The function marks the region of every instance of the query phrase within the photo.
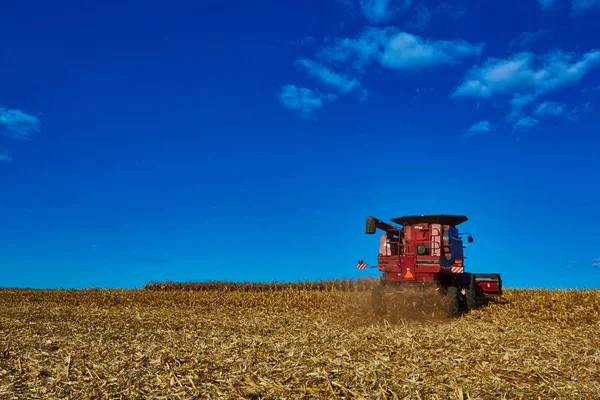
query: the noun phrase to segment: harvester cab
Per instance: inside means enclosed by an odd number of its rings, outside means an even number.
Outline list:
[[[502,283],[500,274],[475,274],[465,271],[465,257],[463,253],[464,246],[462,236],[468,235],[467,242],[472,243],[473,239],[470,233],[460,232],[456,227],[469,219],[464,215],[431,215],[404,216],[391,219],[397,226],[370,216],[366,219],[366,234],[373,235],[379,228],[383,233],[379,239],[378,265],[370,268],[377,268],[382,274],[373,294],[374,307],[379,310],[383,305],[382,294],[383,288],[402,285],[432,285],[443,291],[451,310],[455,314],[460,310],[468,310],[474,308],[480,299],[502,296]],[[365,269],[370,267],[360,259],[356,268]]]

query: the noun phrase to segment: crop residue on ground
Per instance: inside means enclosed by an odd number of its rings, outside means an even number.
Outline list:
[[[48,291],[0,289],[0,398],[208,398],[312,398],[420,399],[436,398],[507,399],[530,398],[591,399],[600,397],[600,290],[505,290],[505,301],[490,304],[456,319],[432,318],[428,315],[378,318],[370,312],[368,287],[324,288],[281,287],[276,290],[219,289],[175,290],[157,287],[138,290],[114,290]]]

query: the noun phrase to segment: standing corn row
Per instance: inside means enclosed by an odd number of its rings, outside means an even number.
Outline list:
[[[294,290],[325,291],[345,291],[360,292],[372,290],[376,281],[374,277],[368,278],[348,278],[311,281],[287,282],[272,282],[268,283],[258,282],[238,282],[220,281],[198,282],[148,282],[142,289],[156,291],[169,291],[173,290],[190,291],[241,291],[248,292],[271,291]]]

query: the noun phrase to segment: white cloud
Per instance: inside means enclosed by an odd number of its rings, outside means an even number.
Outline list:
[[[320,58],[333,63],[351,63],[357,70],[362,70],[367,66],[375,62],[385,67],[396,70],[410,70],[445,65],[453,65],[468,57],[479,55],[483,49],[483,44],[472,44],[462,40],[428,40],[419,36],[401,31],[391,27],[385,28],[369,28],[356,38],[337,39],[334,43],[324,48],[319,54]]]
[[[535,95],[549,92],[559,88],[575,84],[590,70],[600,65],[600,50],[594,50],[585,54],[578,60],[573,62],[574,55],[558,51],[539,56],[528,52],[518,53],[507,59],[490,58],[482,67],[474,67],[467,73],[467,78],[455,92],[454,96],[467,96],[488,98],[499,94],[511,94],[523,92]]]
[[[506,95],[511,97],[510,102],[513,108],[509,119],[514,120],[522,116],[522,108],[535,101],[538,97],[557,90],[561,88],[578,84],[582,77],[594,68],[600,66],[600,50],[593,50],[584,54],[577,60],[573,54],[560,51],[551,52],[543,55],[538,55],[528,52],[518,53],[507,59],[490,58],[481,66],[475,66],[468,71],[465,81],[453,93],[454,97],[490,98],[496,96]]]
[[[400,31],[396,27],[378,28],[369,27],[355,38],[335,38],[317,52],[318,61],[306,58],[298,59],[295,64],[301,67],[312,77],[318,80],[329,89],[341,94],[348,94],[355,91],[359,93],[359,100],[364,101],[371,95],[370,91],[362,86],[359,80],[349,74],[363,73],[367,67],[376,64],[395,70],[407,70],[422,69],[445,65],[453,65],[461,62],[466,58],[479,55],[483,49],[483,44],[472,44],[462,40],[428,40],[419,36]],[[332,94],[325,96],[310,89],[298,87],[294,85],[284,85],[281,90],[280,99],[285,106],[295,110],[304,116],[310,116],[314,110],[324,107],[324,99],[331,100],[336,97]],[[344,73],[336,72],[343,69]]]
[[[324,103],[324,100],[333,100],[337,97],[332,94],[322,94],[320,92],[290,84],[282,86],[279,95],[279,99],[283,105],[292,110],[297,111],[299,116],[305,118],[311,118],[314,111],[323,107]]]
[[[593,259],[592,262],[592,267],[600,267],[600,257]]]
[[[538,124],[539,122],[540,121],[530,117],[526,117],[520,119],[513,125],[515,128],[524,129],[532,127]]]
[[[482,47],[470,44],[464,41],[459,40],[449,41],[428,41],[418,36],[403,32],[394,35],[388,40],[384,51],[380,56],[379,60],[381,64],[392,69],[410,69],[422,67],[427,67],[444,64],[451,65],[457,63],[462,58],[467,57],[481,53]]]
[[[600,8],[600,0],[573,0],[573,12],[576,14],[580,14],[592,9],[596,8]]]
[[[562,115],[565,110],[565,104],[556,103],[556,102],[547,101],[540,104],[538,106],[533,113],[536,117],[551,116],[557,116]]]
[[[340,74],[333,71],[322,64],[308,59],[301,59],[296,61],[296,64],[302,66],[307,70],[308,74],[318,79],[327,86],[331,87],[344,94],[348,93],[360,87],[361,85],[359,81],[355,79],[350,79]]]
[[[0,133],[16,139],[27,139],[32,135],[40,131],[41,122],[37,117],[27,114],[20,110],[16,109],[6,109],[0,106]]]
[[[480,121],[469,128],[467,132],[466,131],[465,136],[473,136],[481,133],[485,133],[489,132],[494,129],[494,127],[489,121],[485,120],[484,121]]]
[[[401,12],[409,8],[412,3],[412,0],[359,0],[359,5],[364,15],[369,22],[374,23],[381,23],[388,22],[396,13]]]
[[[6,149],[0,148],[0,162],[4,163],[8,163],[12,161],[12,157]]]
[[[557,2],[557,0],[538,0],[539,7],[545,10],[551,9]]]

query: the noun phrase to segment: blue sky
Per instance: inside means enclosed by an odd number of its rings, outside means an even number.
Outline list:
[[[179,1],[164,3],[134,0],[101,2],[4,0],[0,8],[0,261],[3,287],[139,287],[149,281],[245,280],[250,281],[322,279],[378,275],[354,269],[358,258],[375,263],[378,237],[364,235],[364,220],[369,214],[384,219],[410,214],[466,214],[470,220],[460,227],[474,235],[475,242],[467,246],[466,269],[475,272],[500,272],[508,287],[599,287],[600,277],[599,149],[600,65],[600,0],[551,1],[433,2],[418,0],[339,0],[295,2]]]

